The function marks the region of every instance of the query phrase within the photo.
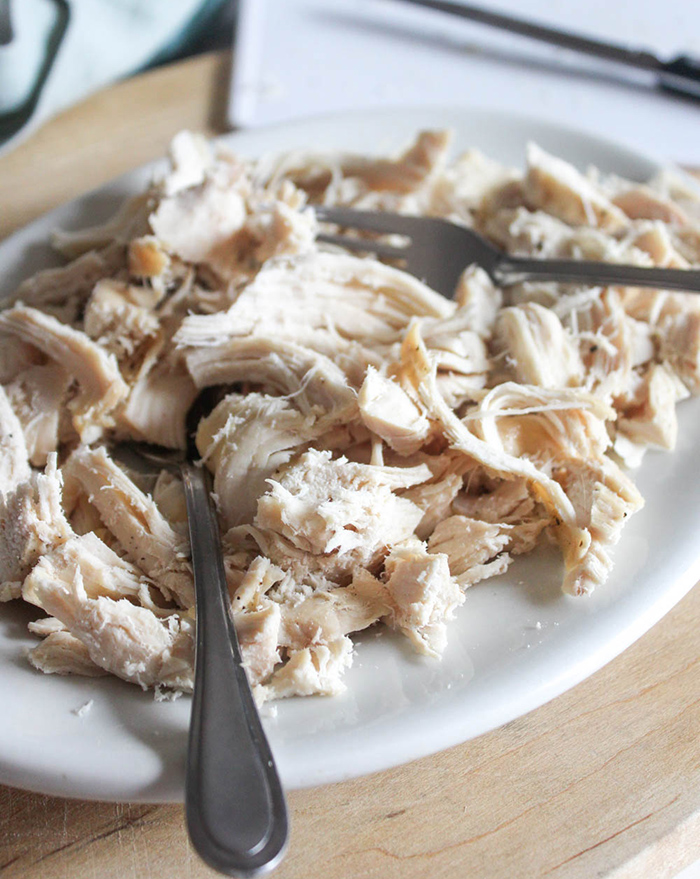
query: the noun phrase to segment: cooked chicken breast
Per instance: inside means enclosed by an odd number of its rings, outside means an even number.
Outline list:
[[[102,436],[104,428],[113,425],[112,413],[116,406],[128,395],[128,387],[122,378],[114,356],[106,352],[85,334],[34,308],[17,305],[0,313],[0,334],[12,334],[37,348],[77,381],[80,391],[68,404],[74,426],[84,442],[93,442]]]
[[[65,473],[78,483],[97,511],[107,529],[115,536],[128,559],[153,580],[166,597],[175,599],[181,607],[187,608],[195,604],[187,538],[174,530],[150,497],[142,492],[106,452],[104,448],[92,449],[82,446],[75,450],[64,466]]]
[[[84,645],[92,662],[98,667],[145,688],[158,685],[184,690],[191,689],[193,670],[193,621],[177,612],[160,616],[126,598],[113,598],[104,593],[93,596],[88,592],[80,556],[71,557],[49,553],[40,560],[25,580],[22,589],[23,598],[61,621],[69,632]],[[90,586],[94,586],[94,581],[87,579]]]
[[[545,539],[558,545],[564,562],[562,589],[580,597],[605,585],[623,529],[644,501],[625,467],[638,466],[647,448],[672,450],[678,437],[677,404],[700,389],[700,306],[693,296],[637,288],[524,283],[500,290],[478,266],[466,266],[449,301],[400,267],[317,243],[316,203],[438,216],[473,227],[512,254],[683,267],[700,264],[700,197],[668,171],[645,184],[578,168],[530,144],[523,173],[472,150],[450,161],[448,132],[425,131],[395,157],[298,151],[251,162],[185,131],[171,143],[169,168],[103,225],[56,236],[55,245],[72,262],[25,280],[0,318],[0,599],[23,598],[49,614],[29,627],[41,640],[28,660],[46,674],[113,674],[144,687],[187,692],[193,684],[194,595],[182,483],[167,471],[148,482],[118,466],[108,450],[114,440],[131,439],[185,448],[188,412],[202,389],[218,385],[220,403],[198,424],[195,443],[211,473],[223,538],[225,572],[245,667],[257,700],[342,692],[356,633],[373,626],[393,628],[434,661],[448,642],[450,622],[482,580],[505,573],[518,555],[536,550]]]
[[[73,532],[66,518],[62,505],[62,473],[57,467],[56,453],[52,453],[49,458],[44,472],[32,471],[26,479],[0,496],[0,602],[19,597],[24,578],[44,554],[60,545],[71,537]]]

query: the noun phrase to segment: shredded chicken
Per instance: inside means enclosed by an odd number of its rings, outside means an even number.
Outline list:
[[[84,442],[93,442],[101,437],[104,428],[113,425],[112,413],[115,408],[128,394],[128,386],[121,375],[115,358],[90,339],[84,332],[66,325],[34,308],[17,305],[0,314],[0,334],[10,333],[36,347],[77,381],[80,390],[68,403],[74,427]]]
[[[40,560],[25,580],[22,589],[22,598],[38,606],[62,622],[70,633],[84,645],[90,658],[95,665],[124,679],[138,684],[144,688],[158,684],[179,689],[191,689],[193,661],[192,621],[177,611],[163,618],[124,597],[114,599],[105,591],[93,596],[94,578],[83,573],[83,559],[79,556],[71,558],[64,553],[49,553]]]
[[[392,628],[428,657],[439,657],[449,637],[450,622],[482,580],[504,574],[517,556],[554,540],[564,557],[563,590],[581,596],[603,586],[614,563],[614,546],[643,500],[625,467],[638,465],[646,449],[672,450],[677,440],[677,402],[700,391],[700,306],[696,297],[658,290],[531,283],[500,290],[478,266],[466,266],[450,301],[398,267],[317,243],[316,202],[443,217],[473,227],[509,253],[678,267],[700,264],[700,198],[667,173],[645,183],[578,169],[530,144],[523,173],[472,150],[450,162],[448,133],[428,130],[394,158],[300,152],[250,162],[184,131],[172,143],[169,169],[98,228],[55,235],[56,248],[72,261],[26,280],[0,315],[0,600],[25,599],[48,614],[29,625],[41,642],[28,655],[32,666],[48,674],[117,675],[140,686],[189,691],[193,675],[194,594],[182,483],[168,471],[147,483],[117,463],[109,444],[124,437],[184,449],[188,411],[202,388],[221,385],[218,405],[199,422],[195,443],[211,474],[223,537],[225,571],[245,666],[257,700],[342,692],[356,634],[372,625]]]
[[[54,453],[50,456],[44,471],[32,471],[28,479],[17,486],[14,490],[0,496],[0,600],[8,600],[19,596],[24,578],[45,553],[67,540],[72,534],[72,530],[66,518],[61,504],[62,478]]]
[[[107,529],[116,537],[126,557],[151,577],[167,598],[175,597],[182,607],[191,607],[194,601],[191,570],[188,560],[188,547],[183,539],[163,516],[152,499],[141,491],[120,467],[109,457],[104,448],[91,449],[80,445],[67,461],[64,468],[67,475],[78,483],[83,492],[94,506]]]

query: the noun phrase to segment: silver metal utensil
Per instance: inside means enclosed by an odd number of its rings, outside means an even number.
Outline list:
[[[195,583],[197,626],[195,680],[189,741],[186,786],[186,810],[188,829],[195,848],[209,865],[228,875],[253,876],[272,869],[283,856],[288,834],[287,806],[275,764],[254,703],[243,665],[232,616],[208,474],[204,468],[187,463],[181,469],[187,502],[189,528]]]
[[[651,72],[655,75],[657,85],[662,88],[700,99],[700,59],[682,54],[665,62],[652,52],[633,49],[497,12],[482,7],[445,0],[399,0],[411,4],[429,8],[523,36],[596,57]]]
[[[189,735],[185,797],[187,825],[194,848],[206,863],[225,875],[254,876],[271,870],[282,859],[288,838],[288,815],[284,793],[247,679],[234,624],[223,563],[218,523],[211,498],[209,471],[176,453],[143,444],[124,443],[114,450],[115,458],[143,470],[143,458],[151,467],[179,467],[185,491],[195,588],[196,622],[195,677]]]
[[[584,260],[527,258],[510,256],[497,248],[473,230],[442,219],[410,216],[345,208],[317,206],[315,210],[318,221],[336,224],[344,228],[384,234],[398,234],[408,239],[406,246],[397,246],[378,240],[325,233],[318,234],[316,239],[352,250],[374,253],[381,257],[403,260],[408,271],[448,298],[452,297],[459,276],[468,265],[475,263],[482,267],[497,284],[501,286],[528,281],[576,282],[591,285],[614,284],[696,292],[700,292],[700,270],[652,268]]]

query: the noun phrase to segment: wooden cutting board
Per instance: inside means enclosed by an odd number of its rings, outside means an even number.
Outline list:
[[[665,879],[700,856],[700,663],[700,590],[695,589],[645,637],[596,675],[540,709],[474,741],[396,769],[341,784],[291,793],[292,839],[288,856],[275,875],[281,879],[437,879],[539,877],[562,879]],[[47,124],[24,144],[0,160],[0,238],[49,209],[163,153],[172,134],[184,127],[212,133],[220,130],[230,58],[216,53],[157,70],[105,90]],[[215,875],[196,856],[188,843],[181,805],[102,804],[52,798],[0,787],[0,877],[28,879],[124,879],[186,879]]]

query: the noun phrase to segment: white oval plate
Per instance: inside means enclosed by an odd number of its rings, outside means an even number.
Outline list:
[[[338,697],[287,700],[263,711],[265,725],[287,789],[338,781],[403,763],[477,736],[535,708],[575,685],[628,647],[667,612],[700,579],[700,445],[698,434],[700,399],[680,405],[680,441],[674,454],[649,453],[637,477],[647,506],[631,520],[614,552],[615,568],[606,586],[588,599],[573,599],[560,593],[561,569],[557,553],[545,551],[517,561],[504,576],[473,586],[449,631],[449,644],[441,663],[416,655],[404,640],[384,632],[367,632],[358,640],[355,664],[346,675],[347,693]],[[46,677],[30,669],[23,654],[35,642],[25,629],[32,612],[17,603],[0,608],[0,782],[49,794],[108,800],[157,802],[182,799],[189,699],[157,704],[151,695],[118,680]],[[524,118],[453,108],[344,113],[232,136],[224,140],[246,156],[293,148],[344,149],[377,152],[397,149],[422,127],[452,127],[457,150],[473,146],[502,161],[521,166],[528,139],[582,167],[589,164],[642,181],[660,168],[653,160],[593,136]],[[20,279],[55,261],[46,244],[52,228],[75,228],[104,219],[122,197],[143,187],[153,168],[137,171],[38,220],[0,245],[3,293],[8,294]],[[90,710],[77,712],[92,699]]]

